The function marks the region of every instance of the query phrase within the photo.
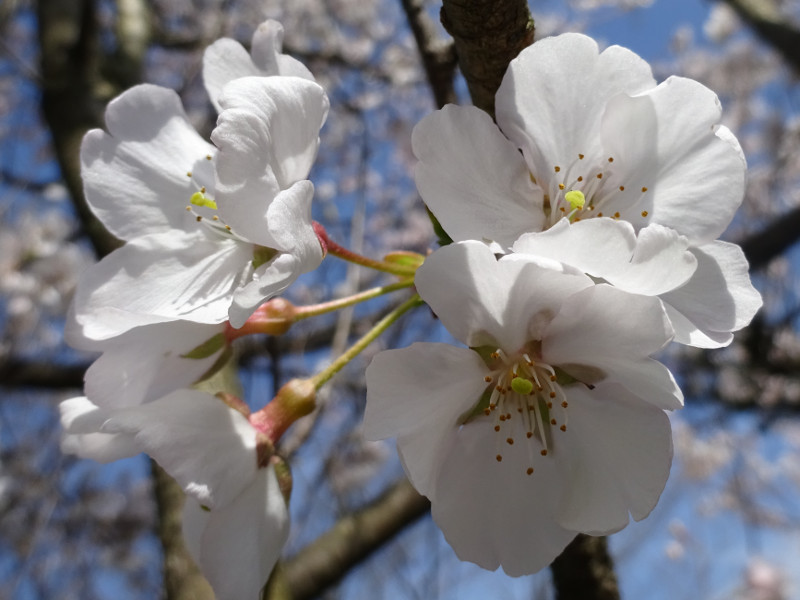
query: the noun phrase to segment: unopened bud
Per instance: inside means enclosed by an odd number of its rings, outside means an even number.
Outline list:
[[[310,379],[293,379],[283,386],[269,403],[260,410],[250,415],[248,419],[255,429],[264,434],[275,444],[290,425],[300,418],[312,412],[316,405],[316,387]]]
[[[287,332],[295,321],[296,309],[292,303],[282,298],[274,298],[258,308],[250,317],[241,328],[235,329],[229,325],[226,330],[226,337],[229,342],[245,335],[256,334],[281,335]]]

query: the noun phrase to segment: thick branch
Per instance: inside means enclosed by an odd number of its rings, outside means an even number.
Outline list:
[[[533,43],[534,25],[526,0],[442,0],[441,21],[447,31],[453,36],[460,68],[466,80],[474,104],[494,117],[494,97],[510,61],[518,55],[521,50]]]
[[[789,212],[776,218],[773,222],[757,233],[752,235],[743,241],[741,245],[752,269],[765,267],[770,261],[780,255],[793,245],[800,240],[800,208],[795,208]]]
[[[405,479],[396,485],[375,502],[360,511],[342,518],[333,528],[284,564],[285,573],[294,600],[303,600],[315,597],[334,584],[354,566],[391,539],[404,528],[428,512],[430,505],[427,499],[419,495]]]
[[[30,387],[44,389],[80,389],[83,385],[83,376],[87,367],[83,365],[71,366],[60,366],[47,363],[12,360],[0,365],[0,385],[6,387]]]
[[[800,72],[800,30],[786,19],[779,11],[777,3],[773,0],[723,0],[734,9],[741,19],[747,23],[763,41],[780,53],[796,72]]]
[[[453,81],[457,60],[454,44],[445,42],[438,39],[434,26],[425,10],[424,3],[420,0],[401,0],[411,29],[416,41],[422,61],[434,98],[437,107],[440,108],[449,103],[456,103],[457,100],[453,86]]]
[[[164,571],[165,597],[169,600],[213,600],[214,596],[213,591],[189,555],[186,549],[181,532],[181,519],[184,496],[182,489],[159,465],[151,461],[152,474],[159,515],[158,532],[164,552]]]
[[[558,600],[619,600],[620,596],[612,560],[609,554],[605,537],[595,537],[579,534],[565,549],[562,554],[550,565]]]
[[[98,84],[99,51],[97,47],[97,27],[94,2],[90,0],[39,0],[38,10],[42,79],[42,111],[51,133],[56,156],[78,216],[98,256],[103,256],[118,246],[119,242],[107,232],[88,207],[83,194],[80,173],[80,147],[83,136],[88,129],[100,126],[99,106],[94,94]]]

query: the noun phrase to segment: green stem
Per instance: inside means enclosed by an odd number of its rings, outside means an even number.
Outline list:
[[[405,288],[411,287],[414,283],[412,278],[408,278],[392,284],[377,287],[366,290],[347,297],[304,307],[296,307],[293,314],[293,322],[334,311],[343,308],[365,301]]]
[[[327,253],[347,261],[380,271],[389,273],[403,277],[413,277],[417,268],[380,260],[371,259],[356,253],[338,244],[329,238],[324,228],[318,223],[314,221],[314,228],[316,233]]]
[[[404,314],[410,310],[420,305],[424,304],[419,295],[416,294],[388,314],[382,319],[368,332],[341,355],[330,365],[325,369],[310,379],[317,390],[354,358]]]

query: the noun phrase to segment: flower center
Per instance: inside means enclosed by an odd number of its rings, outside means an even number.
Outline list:
[[[553,166],[554,176],[549,178],[549,189],[545,189],[545,210],[549,218],[548,228],[565,216],[572,222],[591,217],[610,217],[616,219],[624,219],[640,226],[645,226],[649,212],[644,205],[648,205],[647,186],[628,182],[617,165],[613,156],[609,156],[598,165],[586,160],[585,154],[579,154],[565,169],[558,165]]]
[[[533,474],[533,457],[536,450],[543,456],[547,456],[552,442],[552,429],[556,428],[563,432],[567,430],[568,416],[568,403],[554,368],[546,363],[535,361],[526,351],[514,359],[509,359],[502,349],[497,349],[490,356],[491,360],[500,362],[500,368],[485,378],[486,382],[493,384],[487,405],[482,409],[485,416],[493,417],[492,425],[498,436],[496,460],[500,463],[503,459],[501,448],[516,445],[515,436],[522,432],[525,436],[522,441],[527,450],[529,466],[526,471],[527,475]]]
[[[195,163],[195,170],[185,172],[194,188],[189,199],[189,203],[186,207],[186,211],[193,215],[197,222],[211,228],[214,232],[228,236],[231,234],[231,227],[222,222],[216,213],[217,204],[205,185],[211,185],[213,181],[213,156],[205,155],[204,159]]]

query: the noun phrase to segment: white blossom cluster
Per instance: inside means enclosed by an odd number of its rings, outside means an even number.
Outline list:
[[[668,411],[682,407],[683,396],[669,370],[652,356],[672,341],[700,348],[725,347],[762,305],[740,247],[718,240],[744,197],[745,160],[735,136],[719,123],[721,110],[715,94],[694,80],[672,77],[657,85],[646,62],[616,45],[600,53],[593,39],[574,33],[538,41],[511,63],[496,97],[496,121],[475,107],[448,106],[420,121],[412,135],[418,192],[452,241],[418,262],[399,252],[395,263],[370,261],[401,277],[398,286],[412,286],[461,346],[423,342],[378,354],[367,371],[366,437],[376,440],[394,436],[410,483],[431,500],[433,517],[460,558],[517,576],[546,567],[577,533],[609,534],[649,515],[665,486],[673,456]],[[103,353],[86,374],[85,395],[62,403],[63,450],[105,462],[147,451],[181,484],[189,497],[183,518],[186,543],[220,599],[257,598],[288,536],[288,512],[272,451],[288,423],[252,412],[237,398],[190,389],[227,358],[229,346],[298,276],[318,267],[330,242],[311,222],[312,185],[308,178],[328,109],[327,95],[301,63],[281,53],[282,27],[269,20],[254,35],[251,53],[232,40],[221,39],[206,50],[203,72],[206,90],[220,117],[208,143],[192,127],[175,92],[152,85],[136,86],[108,104],[105,130],[89,131],[80,150],[85,193],[92,210],[125,245],[83,273],[67,327],[72,345]]]

